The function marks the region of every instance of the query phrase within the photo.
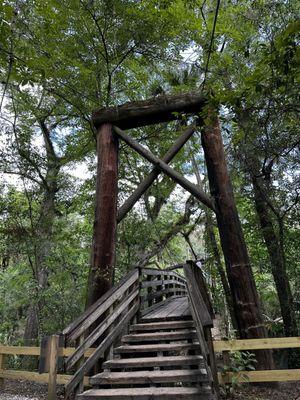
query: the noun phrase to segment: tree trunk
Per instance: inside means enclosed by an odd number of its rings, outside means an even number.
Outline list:
[[[259,300],[244,238],[238,214],[235,203],[231,181],[229,176],[219,124],[217,116],[211,114],[205,129],[202,133],[202,143],[205,155],[211,194],[215,198],[216,213],[222,248],[223,250],[232,297],[234,309],[240,337],[245,339],[256,338],[264,338],[267,336],[265,327],[263,322]],[[260,369],[272,369],[273,363],[272,352],[268,350],[255,352]]]
[[[265,192],[264,183],[260,180],[263,178],[256,177],[252,172],[251,176],[254,192],[255,207],[258,215],[263,236],[268,252],[272,268],[272,272],[277,290],[284,327],[285,336],[298,336],[298,332],[294,307],[293,298],[286,270],[285,259],[283,252],[282,245],[275,228],[265,200],[266,193]]]
[[[39,325],[40,319],[39,315],[44,305],[43,298],[43,292],[46,288],[48,283],[48,270],[47,261],[51,252],[53,229],[55,214],[55,198],[58,191],[58,177],[61,166],[60,160],[56,154],[50,136],[50,132],[44,121],[39,121],[43,136],[46,153],[46,165],[47,171],[41,186],[44,192],[35,234],[35,264],[36,296],[31,307],[29,308],[26,323],[24,336],[25,342],[32,343],[33,340],[38,338],[39,332]]]
[[[112,125],[107,123],[102,125],[98,130],[97,145],[98,160],[96,190],[96,200],[95,215],[93,239],[90,270],[89,275],[87,299],[86,306],[87,308],[100,298],[112,285],[113,272],[115,260],[116,244],[117,212],[118,171],[118,141],[112,132]]]

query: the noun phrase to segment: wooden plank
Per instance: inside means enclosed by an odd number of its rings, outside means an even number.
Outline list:
[[[185,311],[190,308],[189,307],[189,306],[187,297],[181,298],[181,301],[177,303],[178,305],[178,306],[167,314],[167,316],[168,318],[177,317],[183,316]]]
[[[19,346],[5,346],[1,345],[0,348],[0,354],[16,355],[20,355],[39,356],[40,354],[40,347]]]
[[[106,317],[104,321],[102,321],[100,325],[96,327],[94,331],[90,334],[76,350],[68,359],[66,362],[66,367],[68,371],[81,357],[82,357],[84,353],[111,325],[124,311],[130,304],[139,294],[139,289],[137,288],[134,292],[127,295],[124,299],[114,311],[113,313]]]
[[[203,362],[203,357],[199,355],[187,355],[183,356],[164,356],[133,358],[129,358],[115,359],[107,361],[103,364],[103,368],[112,369],[135,368],[144,368],[161,367],[180,366],[195,365],[199,365]]]
[[[96,302],[86,310],[74,321],[70,325],[64,329],[62,333],[68,338],[76,328],[85,322],[85,321],[93,312],[97,310],[109,299],[117,292],[119,293],[121,289],[125,286],[126,288],[125,290],[133,284],[139,277],[139,273],[138,268],[136,268],[123,277],[118,284],[113,287],[107,292]]]
[[[91,384],[94,385],[115,385],[128,384],[132,385],[139,384],[159,383],[190,382],[202,382],[207,381],[207,374],[205,369],[181,369],[177,370],[141,371],[119,372],[104,372],[96,375],[91,378]]]
[[[220,373],[218,375],[220,385],[221,384],[229,383],[232,382],[232,378],[235,377],[237,378],[239,382],[243,383],[252,382],[279,382],[296,381],[300,381],[300,369],[292,369],[288,370],[270,370],[248,371],[242,371],[237,374],[231,373],[229,372],[224,374]]]
[[[184,269],[187,281],[191,303],[202,327],[207,326],[212,327],[213,323],[212,319],[202,297],[200,290],[197,283],[197,280],[189,264],[186,264]]]
[[[168,352],[179,352],[193,350],[199,350],[199,343],[178,343],[164,344],[158,343],[160,344],[156,344],[130,345],[126,345],[120,346],[114,350],[115,354],[147,353]]]
[[[186,282],[185,278],[174,271],[171,271],[167,269],[148,268],[142,268],[140,269],[142,277],[145,275],[151,275],[155,276],[159,275],[174,277],[178,278],[181,282],[185,283]]]
[[[162,332],[140,333],[125,335],[122,338],[122,343],[126,343],[147,342],[152,342],[156,341],[160,342],[165,341],[169,341],[184,340],[195,339],[197,336],[196,331],[190,330],[177,330],[179,331]]]
[[[71,393],[76,387],[86,373],[90,371],[91,369],[103,354],[120,334],[121,334],[124,328],[138,311],[139,309],[139,302],[134,305],[131,308],[114,328],[110,334],[105,338],[95,350],[93,354],[88,358],[79,370],[75,374],[71,380],[66,387],[66,392],[67,398]]]
[[[214,397],[209,395],[208,393],[204,393],[202,388],[182,387],[149,387],[147,388],[133,388],[111,389],[92,389],[78,396],[78,400],[99,400],[99,398],[118,400],[191,400],[214,400]]]
[[[0,354],[7,355],[21,355],[36,356],[40,356],[40,348],[38,347],[16,346],[0,346]],[[67,357],[68,357],[74,353],[76,349],[73,347],[67,347],[69,348],[65,348],[61,349],[62,356]],[[85,357],[89,357],[94,351],[96,349],[90,348],[85,351]]]
[[[110,122],[119,126],[124,129],[129,129],[142,126],[175,120],[179,118],[179,113],[200,113],[205,103],[205,97],[197,92],[191,92],[182,94],[157,96],[157,97],[146,100],[131,102],[121,105],[113,107],[99,109],[92,114],[92,121],[96,128],[106,122]]]
[[[86,317],[84,321],[77,325],[68,335],[68,342],[72,342],[87,330],[91,325],[94,322],[106,311],[108,310],[110,306],[124,294],[126,290],[136,282],[139,276],[138,270],[136,270],[130,277],[123,282],[121,286],[114,290],[112,294],[100,304],[98,308],[97,308],[90,314]]]
[[[19,380],[24,380],[41,383],[48,383],[49,381],[49,373],[46,373],[40,374],[37,372],[26,371],[18,370],[13,370],[3,369],[5,370],[0,370],[0,377],[4,379]],[[71,379],[73,375],[68,375],[58,374],[57,377],[57,383],[60,385],[64,385],[68,383]],[[85,377],[84,381],[84,385],[86,386],[90,386],[89,379],[89,377]]]
[[[194,328],[194,322],[192,321],[162,321],[164,322],[150,323],[141,323],[130,326],[130,331],[151,331],[170,330],[181,329],[190,328]]]
[[[154,280],[150,281],[145,281],[141,282],[141,287],[143,288],[161,286],[171,284],[175,283],[174,282],[174,280]],[[176,284],[181,287],[184,288],[186,287],[185,283],[182,283],[178,281]]]
[[[295,348],[300,348],[300,337],[286,337],[284,338],[276,338],[254,339],[237,340],[225,341],[214,341],[213,343],[215,352],[229,351],[248,350],[272,349]]]
[[[144,147],[135,140],[127,135],[124,131],[115,126],[113,128],[115,133],[125,142],[132,148],[135,150],[146,159],[164,172],[168,176],[190,193],[202,203],[214,211],[215,211],[214,201],[203,191],[200,189],[198,187],[172,168],[167,164],[157,157]]]

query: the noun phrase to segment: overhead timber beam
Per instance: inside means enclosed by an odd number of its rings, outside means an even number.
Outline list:
[[[189,114],[192,113],[200,113],[205,103],[205,96],[202,94],[190,92],[190,93],[175,95],[161,95],[148,100],[139,101],[126,103],[122,105],[114,107],[100,109],[94,112],[92,116],[92,121],[96,128],[97,128],[104,123],[111,123],[123,129],[128,129],[175,120],[179,118],[178,114],[183,113]]]
[[[185,189],[188,191],[201,202],[214,211],[215,211],[214,201],[195,185],[181,175],[167,164],[141,145],[136,141],[130,137],[123,131],[119,128],[113,125],[113,130],[118,136],[120,138],[132,148],[149,161],[162,171],[177,183],[181,185]]]
[[[161,173],[161,169],[155,167],[150,173],[138,186],[135,190],[118,210],[117,220],[118,224],[127,214],[131,210],[134,205],[142,196],[149,188],[155,180]],[[178,138],[162,158],[162,162],[169,163],[175,156],[192,135],[196,128],[195,126],[189,126]]]

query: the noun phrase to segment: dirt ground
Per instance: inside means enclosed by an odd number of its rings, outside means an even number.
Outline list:
[[[236,391],[234,395],[230,400],[300,400],[300,382],[292,382],[290,383],[286,383],[278,384],[277,388],[260,387],[247,385]],[[46,385],[43,385],[25,381],[15,381],[5,380],[5,387],[2,391],[0,388],[0,400],[46,400]],[[63,400],[63,388],[59,388],[59,400]]]

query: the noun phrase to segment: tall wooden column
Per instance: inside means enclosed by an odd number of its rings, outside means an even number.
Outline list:
[[[266,337],[266,330],[263,321],[260,303],[251,267],[247,249],[238,213],[235,202],[231,180],[228,171],[224,148],[218,119],[217,115],[212,113],[205,129],[202,133],[202,143],[205,155],[211,194],[215,201],[217,219],[219,232],[226,265],[228,280],[229,280],[233,304],[240,337],[245,339]],[[272,353],[268,350],[257,351],[256,354],[260,369],[272,369],[273,365]]]
[[[87,297],[87,302],[86,307],[88,307],[100,298],[112,285],[113,270],[115,261],[116,243],[117,213],[118,172],[118,139],[113,135],[111,123],[104,123],[99,127],[97,137],[97,155],[98,159],[97,170],[96,193],[95,218],[94,223],[93,238]]]

